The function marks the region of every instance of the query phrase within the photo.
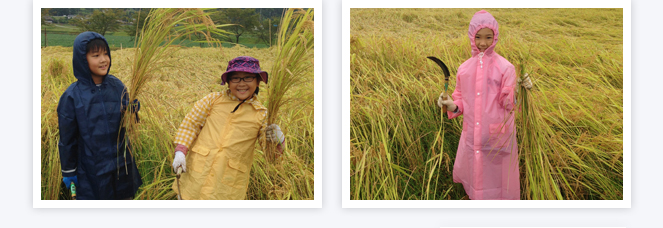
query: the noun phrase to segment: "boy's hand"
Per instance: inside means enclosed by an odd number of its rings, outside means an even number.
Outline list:
[[[269,142],[276,143],[284,143],[285,139],[285,138],[279,126],[275,124],[272,124],[268,126],[266,130],[266,137]]]
[[[75,185],[78,186],[78,183],[77,176],[72,176],[74,177],[63,177],[63,182],[64,182],[66,187],[68,188],[66,189],[70,189],[71,182],[74,182]]]
[[[186,172],[186,162],[184,153],[181,151],[176,151],[175,153],[175,157],[172,165],[174,170],[178,170],[176,169],[181,166],[184,172]]]
[[[455,104],[451,98],[451,97],[442,95],[445,93],[441,93],[438,99],[437,104],[440,108],[446,106],[448,111],[453,111],[456,109],[456,105]],[[444,99],[445,97],[446,99],[446,100]]]
[[[131,104],[127,104],[127,103],[125,100],[123,103],[123,111],[125,111],[127,107],[127,105],[131,105],[133,107],[133,111],[134,113],[139,111],[140,109],[140,101],[139,103],[138,99],[135,99]]]

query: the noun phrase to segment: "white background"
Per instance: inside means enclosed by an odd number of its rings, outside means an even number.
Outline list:
[[[2,76],[0,91],[2,100],[0,136],[0,149],[0,201],[0,227],[151,227],[188,228],[201,226],[222,227],[433,227],[487,226],[502,227],[508,226],[575,227],[586,226],[661,227],[663,178],[660,169],[663,156],[660,144],[662,121],[660,117],[663,112],[661,97],[663,75],[659,70],[661,63],[660,50],[663,45],[663,29],[660,25],[663,20],[661,9],[663,3],[652,0],[632,0],[632,94],[631,98],[632,110],[632,208],[620,209],[380,209],[341,209],[341,0],[323,0],[323,96],[323,141],[323,208],[319,209],[32,209],[32,82],[32,3],[28,1],[4,1],[3,12],[0,16],[4,29],[0,36]]]

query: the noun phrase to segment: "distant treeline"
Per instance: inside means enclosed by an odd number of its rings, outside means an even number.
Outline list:
[[[90,15],[96,9],[92,8],[50,8],[50,12],[52,16],[58,16],[79,15]],[[255,8],[256,13],[260,14],[261,19],[264,18],[280,17],[284,9],[285,8]],[[122,11],[123,9],[127,15],[132,15],[141,9],[139,8],[121,8]]]
[[[55,34],[74,34],[84,31],[95,31],[104,36],[108,33],[120,32],[127,35],[131,41],[141,29],[151,9],[131,8],[41,8],[41,20],[44,46],[48,46],[48,33]],[[220,8],[205,10],[214,23],[220,25],[231,25],[223,28],[227,33],[223,35],[212,35],[218,39],[230,43],[252,46],[259,43],[268,47],[274,43],[284,8]],[[202,37],[192,37],[191,40],[200,40]]]

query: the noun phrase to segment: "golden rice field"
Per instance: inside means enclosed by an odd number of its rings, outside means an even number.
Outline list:
[[[533,90],[519,93],[516,117],[520,162],[521,199],[566,200],[623,200],[623,9],[487,9],[499,23],[500,36],[495,51],[516,66],[518,77],[528,72],[534,84]],[[437,56],[450,67],[451,73],[450,92],[455,88],[455,74],[459,65],[472,56],[467,32],[470,19],[479,9],[351,9],[351,190],[351,200],[458,200],[466,195],[462,186],[452,182],[452,170],[462,126],[462,116],[451,120],[442,117],[436,102],[444,87],[442,71],[425,56]]]
[[[245,55],[252,56],[260,60],[262,69],[268,71],[274,63],[275,49],[250,49],[242,47],[226,48],[196,48],[174,47],[178,49],[173,56],[163,62],[164,66],[156,74],[156,79],[147,83],[139,98],[141,102],[140,118],[142,122],[137,125],[139,140],[135,143],[137,164],[144,183],[140,188],[135,198],[145,200],[176,199],[176,193],[170,188],[175,176],[171,169],[174,148],[173,137],[183,118],[190,110],[195,102],[211,92],[224,90],[226,86],[220,86],[220,76],[226,69],[227,62],[235,57]],[[288,142],[282,158],[279,162],[267,162],[259,144],[256,144],[256,154],[252,169],[247,199],[254,200],[312,200],[314,196],[313,109],[313,72],[311,67],[310,73],[302,74],[305,80],[292,88],[284,95],[296,102],[286,103],[281,107],[276,123],[280,125]],[[56,47],[48,47],[41,50],[41,199],[68,199],[69,195],[62,184],[58,151],[57,147],[58,137],[57,115],[56,109],[60,96],[69,85],[76,80],[71,67],[72,48]],[[110,73],[127,84],[135,49],[112,50],[112,65]],[[266,105],[267,91],[265,85],[261,82],[259,99]]]

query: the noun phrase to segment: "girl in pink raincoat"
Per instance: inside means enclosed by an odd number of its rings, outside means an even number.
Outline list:
[[[442,93],[438,101],[438,107],[447,106],[449,119],[464,115],[463,126],[453,170],[453,181],[462,184],[470,199],[477,200],[520,200],[520,189],[519,168],[514,117],[516,78],[515,67],[508,61],[494,51],[499,35],[498,24],[494,17],[488,12],[482,10],[475,13],[470,22],[468,34],[470,39],[472,50],[472,57],[458,67],[455,90],[452,95],[452,99],[444,99]],[[531,82],[527,78],[522,85],[527,88],[531,88]]]

